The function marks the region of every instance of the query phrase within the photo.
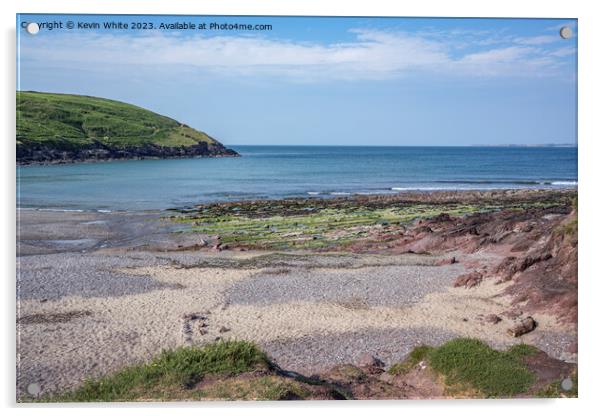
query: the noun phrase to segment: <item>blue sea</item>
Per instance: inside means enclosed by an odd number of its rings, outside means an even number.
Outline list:
[[[417,190],[523,188],[574,188],[577,184],[577,148],[569,147],[339,147],[317,146],[230,146],[241,154],[241,158],[210,158],[122,161],[17,167],[17,199],[19,207],[67,210],[149,210],[186,207],[199,203],[248,199],[298,197],[329,197],[359,194],[389,194]]]

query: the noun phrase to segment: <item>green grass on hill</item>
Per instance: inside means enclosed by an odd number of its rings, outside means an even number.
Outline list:
[[[435,371],[445,377],[446,384],[453,390],[469,390],[473,389],[487,397],[510,397],[527,391],[536,380],[535,375],[522,363],[522,358],[536,352],[536,348],[523,344],[516,345],[505,351],[494,350],[480,340],[467,338],[457,338],[427,352],[428,360]]]
[[[202,392],[192,389],[202,378],[211,374],[234,375],[259,369],[266,369],[270,366],[267,356],[253,344],[245,341],[227,341],[210,344],[202,348],[192,347],[184,347],[164,352],[147,364],[128,367],[111,376],[96,380],[88,380],[79,388],[71,392],[54,396],[43,397],[38,401],[75,402],[98,402],[148,400],[180,400],[193,398],[202,399]]]
[[[305,384],[298,381],[272,375],[266,375],[253,378],[245,379],[235,378],[220,380],[206,388],[201,395],[209,399],[226,400],[270,400],[268,401],[299,399],[304,399],[311,395]]]
[[[44,144],[57,149],[72,150],[97,141],[109,146],[120,148],[134,147],[146,144],[152,144],[167,147],[175,147],[195,145],[200,142],[215,143],[214,139],[202,132],[193,129],[172,119],[133,105],[108,99],[77,95],[33,92],[17,92],[17,146],[27,146]]]
[[[402,362],[397,363],[391,366],[387,373],[397,376],[402,376],[408,373],[410,370],[421,362],[427,359],[429,354],[433,351],[433,347],[422,345],[412,350],[406,359]]]
[[[456,338],[436,348],[428,346],[420,346],[415,348],[404,361],[395,364],[388,370],[389,374],[396,376],[404,376],[421,361],[427,362],[434,371],[442,376],[449,394],[456,397],[466,396],[471,397],[510,397],[526,392],[532,386],[536,379],[535,375],[523,364],[523,358],[535,353],[538,349],[525,344],[516,345],[505,351],[499,351],[491,348],[481,340],[466,338]]]

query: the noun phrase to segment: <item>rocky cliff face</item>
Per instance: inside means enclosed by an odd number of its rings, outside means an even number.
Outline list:
[[[533,207],[522,209],[508,209],[497,212],[481,213],[460,217],[442,214],[427,220],[420,221],[406,231],[403,237],[390,243],[392,252],[439,253],[448,251],[470,253],[487,253],[501,259],[496,265],[485,262],[465,263],[467,273],[458,277],[455,285],[470,288],[478,285],[485,279],[495,279],[496,283],[510,283],[503,292],[512,296],[516,311],[546,312],[556,317],[559,322],[577,324],[578,253],[577,212],[576,206],[565,205]],[[554,196],[541,200],[542,204],[556,200]],[[357,244],[356,251],[363,251],[367,248]]]
[[[126,159],[171,158],[210,157],[236,157],[240,155],[233,150],[229,149],[218,143],[210,144],[203,142],[191,146],[169,147],[150,144],[140,146],[123,148],[109,146],[98,141],[86,146],[75,149],[62,149],[41,144],[27,146],[25,145],[17,146],[16,158],[18,164],[65,163],[87,161],[102,161]]]

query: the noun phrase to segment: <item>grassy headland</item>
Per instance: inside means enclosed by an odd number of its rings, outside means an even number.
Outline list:
[[[133,105],[108,99],[78,95],[35,92],[17,92],[17,160],[21,162],[45,162],[59,160],[74,160],[114,158],[193,156],[237,155],[234,151],[227,149],[220,143],[208,135],[172,119]]]

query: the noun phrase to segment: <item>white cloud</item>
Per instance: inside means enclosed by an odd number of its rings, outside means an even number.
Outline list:
[[[577,27],[577,23],[576,20],[571,20],[573,21],[568,21],[556,24],[545,28],[545,30],[550,31],[558,31],[563,27],[567,26],[570,28],[574,31],[575,31]]]
[[[559,57],[564,57],[572,55],[576,53],[577,51],[575,47],[571,46],[567,46],[555,50],[549,53],[550,56]]]
[[[540,45],[552,43],[557,42],[563,39],[558,35],[542,35],[540,36],[526,37],[514,38],[514,42],[521,45]]]
[[[385,79],[402,76],[417,72],[443,74],[454,76],[539,76],[553,73],[564,53],[561,49],[551,54],[528,45],[538,45],[546,42],[549,37],[523,38],[523,44],[515,40],[516,45],[484,48],[482,44],[472,45],[480,48],[478,52],[465,52],[458,56],[457,51],[467,49],[462,39],[452,40],[448,37],[427,36],[402,32],[357,29],[352,31],[356,38],[351,42],[323,44],[245,36],[186,36],[156,32],[139,36],[125,36],[102,34],[40,36],[23,39],[21,54],[22,60],[35,61],[41,65],[50,64],[86,68],[118,64],[122,65],[178,68],[182,67],[213,71],[227,76],[260,75],[279,76],[304,81],[340,79],[352,80],[365,79]]]

